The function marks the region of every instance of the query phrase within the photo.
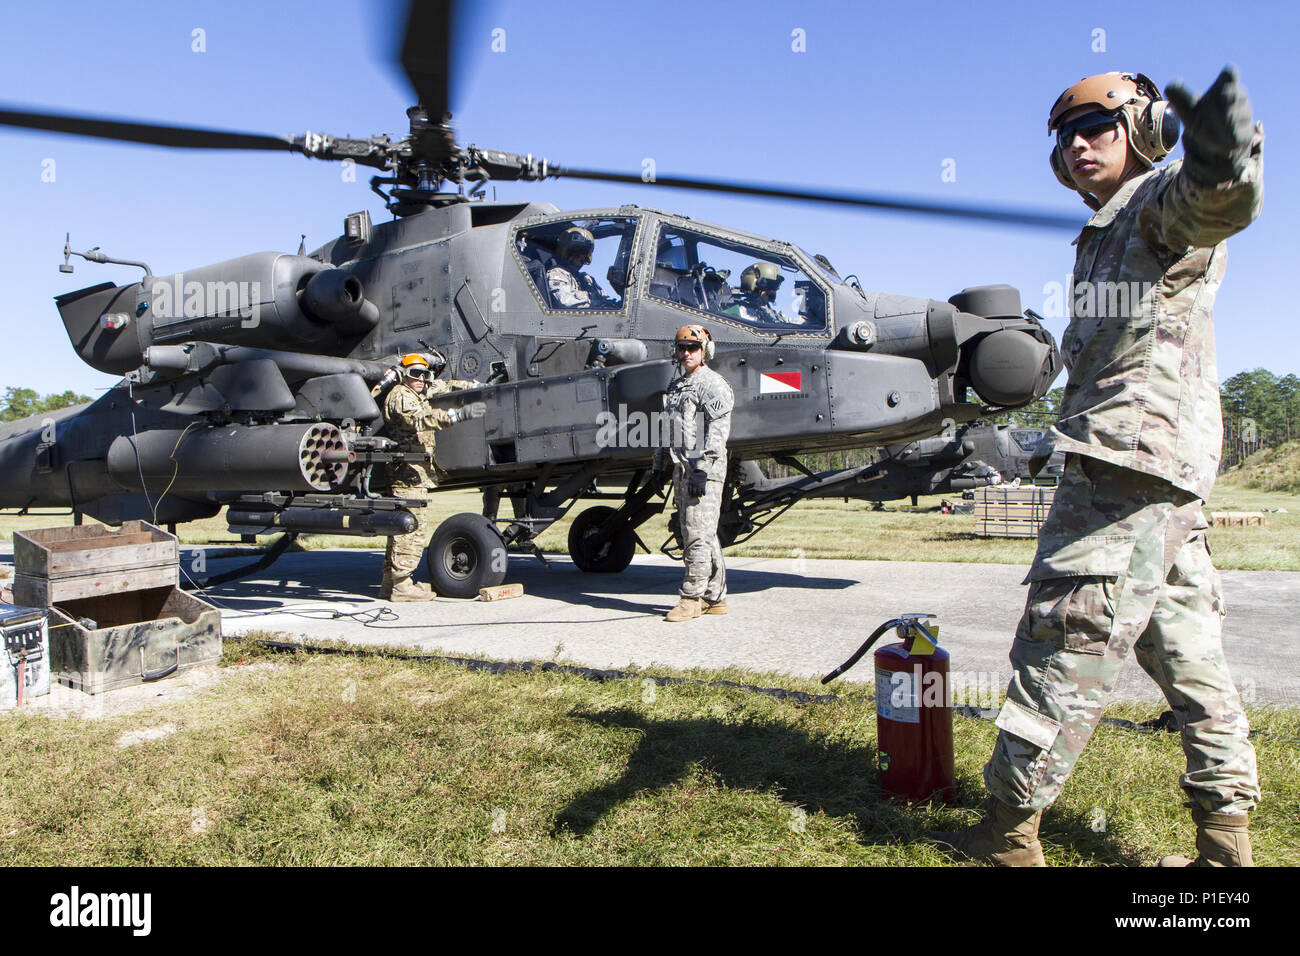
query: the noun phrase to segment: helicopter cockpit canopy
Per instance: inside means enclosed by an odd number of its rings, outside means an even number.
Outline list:
[[[655,266],[648,294],[677,306],[702,312],[720,321],[781,333],[819,333],[827,328],[826,291],[791,258],[761,248],[689,230],[676,225],[663,224],[656,241]]]
[[[622,310],[625,301],[628,269],[637,223],[636,217],[590,218],[586,217],[544,223],[538,226],[519,230],[515,238],[516,249],[546,308],[558,310]],[[585,240],[585,234],[591,237],[590,245],[578,243],[577,248],[585,250],[576,260],[563,254],[576,236]],[[589,254],[590,261],[582,261]]]

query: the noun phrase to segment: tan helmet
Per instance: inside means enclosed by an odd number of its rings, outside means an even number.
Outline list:
[[[779,267],[773,262],[760,261],[748,266],[741,274],[741,288],[744,292],[767,291],[775,295],[784,278]]]
[[[562,233],[556,245],[556,251],[562,257],[576,261],[575,253],[586,252],[589,260],[594,249],[594,236],[589,230],[575,226],[571,226]]]
[[[1146,169],[1163,159],[1176,144],[1180,133],[1180,124],[1154,83],[1142,73],[1111,72],[1085,78],[1063,92],[1052,106],[1048,119],[1049,134],[1056,135],[1062,116],[1081,106],[1096,106],[1100,112],[1113,114],[1124,124],[1133,153]],[[1053,147],[1050,158],[1051,167],[1057,179],[1068,188],[1081,193],[1090,207],[1097,208],[1096,200],[1076,186],[1071,177],[1058,142]]]
[[[675,335],[674,344],[697,344],[701,346],[706,360],[712,359],[714,354],[714,343],[710,332],[703,325],[687,325],[680,328]]]

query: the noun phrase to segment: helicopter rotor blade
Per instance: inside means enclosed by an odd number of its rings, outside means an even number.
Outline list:
[[[430,120],[439,122],[449,109],[450,93],[452,3],[447,0],[410,0],[405,30],[401,42],[400,63],[420,104],[424,107]]]
[[[450,156],[456,149],[454,137],[448,124],[452,60],[452,30],[455,3],[450,0],[410,0],[405,27],[397,58],[416,96],[420,110],[408,111],[412,118],[410,141],[412,152],[419,159],[436,164]]]
[[[781,186],[769,186],[699,178],[658,176],[648,182],[640,175],[552,166],[547,170],[550,176],[693,190],[862,207],[976,221],[1078,232],[1083,223],[1082,218],[1063,214],[1005,207],[949,204],[928,200],[860,193],[846,193]]]
[[[300,148],[289,138],[229,131],[117,120],[107,118],[0,108],[0,125],[74,135],[168,147],[200,149],[281,150],[300,152]]]

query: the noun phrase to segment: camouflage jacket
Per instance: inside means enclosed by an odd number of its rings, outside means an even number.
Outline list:
[[[1034,453],[1035,472],[1053,451],[1082,454],[1160,478],[1206,499],[1213,484],[1221,454],[1222,424],[1216,365],[1212,305],[1225,271],[1227,238],[1253,222],[1262,205],[1262,131],[1258,126],[1246,170],[1238,179],[1206,187],[1183,174],[1181,160],[1129,180],[1088,222],[1077,240],[1070,322],[1061,340],[1063,358],[1069,374],[1058,421]]]
[[[676,377],[666,391],[664,401],[670,444],[669,453],[675,466],[682,470],[701,468],[710,480],[725,480],[727,466],[727,442],[730,430],[730,417],[734,404],[733,390],[721,375],[702,365],[692,375]]]
[[[555,308],[601,309],[618,308],[618,302],[606,296],[595,278],[580,271],[576,273],[561,265],[551,266],[547,273],[548,286]]]
[[[408,462],[389,466],[388,473],[392,484],[415,485],[436,485],[436,466],[433,462],[435,447],[435,431],[451,424],[449,413],[445,410],[432,408],[425,398],[400,382],[388,392],[384,402],[384,427],[381,433],[399,443],[400,451],[422,453],[429,457],[427,462]],[[449,383],[436,382],[431,384],[444,385],[436,394],[452,390]]]

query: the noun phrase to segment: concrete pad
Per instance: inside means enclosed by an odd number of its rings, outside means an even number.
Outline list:
[[[524,597],[491,603],[442,599],[426,604],[388,604],[377,600],[383,558],[380,551],[344,549],[289,554],[261,574],[209,590],[207,598],[222,608],[226,634],[265,630],[365,644],[392,644],[462,656],[561,661],[602,668],[720,668],[728,666],[818,678],[845,660],[882,621],[913,610],[938,614],[942,642],[968,687],[997,693],[1009,679],[1007,654],[1025,599],[1024,566],[959,563],[887,562],[736,558],[728,559],[729,614],[669,625],[662,617],[675,602],[683,566],[662,556],[638,556],[630,568],[618,575],[584,574],[565,557],[548,557],[549,569],[533,558],[513,557],[506,581],[523,583]],[[1300,572],[1223,572],[1229,611],[1225,624],[1225,648],[1234,677],[1248,704],[1300,705]],[[1159,701],[1159,691],[1134,662],[1128,663],[1117,690],[1117,699]],[[870,681],[874,675],[868,659],[839,680]],[[224,560],[208,559],[209,574],[228,568]]]

